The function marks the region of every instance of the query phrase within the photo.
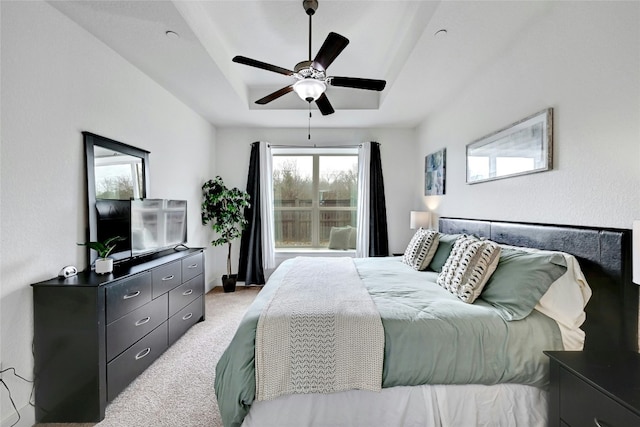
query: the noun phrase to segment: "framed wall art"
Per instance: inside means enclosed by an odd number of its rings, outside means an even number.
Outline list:
[[[444,195],[445,193],[446,156],[446,149],[442,149],[430,154],[425,157],[425,196],[436,195]]]

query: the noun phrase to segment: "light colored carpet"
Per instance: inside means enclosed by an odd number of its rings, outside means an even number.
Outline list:
[[[214,389],[215,366],[236,330],[243,315],[261,288],[239,286],[234,293],[223,293],[221,288],[217,287],[206,295],[206,320],[195,325],[177,342],[171,347],[107,406],[105,419],[97,424],[38,424],[39,427],[61,427],[65,426],[82,427],[140,427],[144,426],[187,427],[222,427]]]

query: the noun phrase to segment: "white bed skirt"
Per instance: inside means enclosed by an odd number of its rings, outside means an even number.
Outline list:
[[[430,385],[386,388],[379,392],[353,390],[329,394],[288,395],[269,401],[254,402],[249,413],[241,427],[298,427],[303,426],[330,427],[448,427],[471,426],[510,426],[543,427],[547,425],[547,392],[532,386],[512,384],[500,384],[491,386],[477,385]]]

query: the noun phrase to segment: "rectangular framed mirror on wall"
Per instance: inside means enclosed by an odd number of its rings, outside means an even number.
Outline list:
[[[88,216],[88,226],[87,241],[103,241],[111,237],[120,236],[126,239],[118,243],[116,247],[109,257],[117,262],[131,257],[130,224],[130,199],[146,198],[149,191],[149,152],[145,150],[88,132],[83,132],[86,157]],[[91,266],[97,257],[95,251],[88,249],[88,261]]]
[[[472,184],[550,170],[552,169],[553,127],[553,108],[548,108],[466,145],[466,183]]]

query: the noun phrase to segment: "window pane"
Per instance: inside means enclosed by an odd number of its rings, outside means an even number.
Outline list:
[[[313,156],[273,156],[273,172],[274,204],[275,208],[274,217],[276,247],[312,246],[312,239],[311,210],[280,210],[279,208],[289,208],[302,207],[311,208],[312,202]]]
[[[312,203],[313,156],[273,156],[273,175],[274,203],[275,207],[290,207],[301,206],[310,207]]]
[[[349,225],[356,228],[356,222],[357,214],[355,210],[340,210],[322,209],[320,212],[320,245],[323,247],[328,247],[331,228],[334,227],[343,227]]]
[[[311,210],[286,210],[284,211],[276,209],[274,213],[274,219],[275,231],[274,235],[276,248],[283,247],[308,247],[312,245],[312,235]]]
[[[273,155],[274,212],[275,238],[277,248],[292,248],[299,247],[324,248],[328,246],[331,228],[349,225],[356,227],[357,221],[357,190],[358,158],[357,154],[340,155],[318,154],[287,154]]]
[[[346,207],[356,207],[357,199],[357,188],[358,160],[357,156],[319,156],[319,203],[320,207],[331,207],[335,206]]]

